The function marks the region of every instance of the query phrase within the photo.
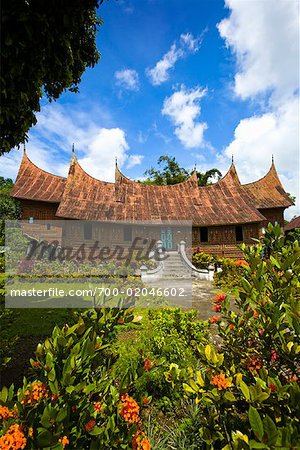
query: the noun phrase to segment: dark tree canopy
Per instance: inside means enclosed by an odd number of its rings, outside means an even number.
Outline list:
[[[147,176],[147,179],[143,181],[144,184],[159,185],[170,185],[179,183],[183,181],[188,178],[192,174],[189,171],[179,166],[178,162],[176,161],[175,157],[171,157],[167,155],[163,155],[158,158],[157,165],[163,168],[155,169],[152,166],[150,169],[146,170],[144,174]],[[215,178],[220,179],[222,176],[221,172],[218,169],[214,168],[203,173],[197,171],[198,184],[202,186],[210,184],[210,180]]]
[[[185,169],[179,166],[179,165],[175,159],[175,157],[171,157],[167,155],[163,155],[158,158],[157,164],[163,168],[157,170],[152,167],[150,169],[146,170],[144,174],[149,177],[144,181],[145,184],[162,185],[170,185],[178,183],[183,181],[189,176],[189,172]]]
[[[1,121],[0,154],[8,152],[13,148],[26,140],[29,128],[36,123],[36,112],[40,111],[40,100],[44,92],[50,101],[58,98],[63,91],[68,90],[76,92],[83,73],[87,67],[93,67],[98,61],[100,57],[95,41],[97,28],[101,23],[101,19],[97,18],[96,9],[104,0],[3,0],[1,15],[1,61],[2,65],[1,84]]]
[[[13,181],[10,179],[6,179],[0,176],[0,245],[4,245],[4,236],[5,220],[12,220],[20,218],[20,209],[19,202],[10,196],[11,191],[13,187]]]
[[[218,180],[222,177],[222,173],[217,169],[215,168],[213,168],[205,172],[198,172],[197,170],[197,174],[198,182],[199,186],[204,186],[210,184],[212,179],[216,179]]]

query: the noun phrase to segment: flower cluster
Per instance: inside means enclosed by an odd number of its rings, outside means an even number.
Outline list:
[[[89,432],[95,427],[96,423],[94,419],[90,419],[89,422],[86,423],[85,426],[86,431]]]
[[[154,362],[151,361],[147,358],[146,357],[143,364],[144,366],[144,370],[147,372],[149,372],[152,368],[154,366]]]
[[[121,405],[120,414],[124,419],[127,422],[132,424],[133,423],[137,423],[140,421],[139,414],[139,407],[136,401],[131,397],[127,394],[124,394],[121,398]]]
[[[223,303],[224,302],[226,298],[226,294],[225,293],[222,293],[215,295],[214,299],[214,303],[219,304]]]
[[[8,430],[4,435],[0,437],[0,448],[3,450],[20,450],[25,448],[27,440],[26,439],[24,434],[20,426],[21,425],[15,424],[11,426],[10,426]]]
[[[101,412],[103,408],[103,407],[101,402],[94,402],[94,410],[97,412]]]
[[[29,404],[37,402],[43,398],[48,398],[47,388],[43,385],[41,381],[37,381],[39,382],[35,382],[30,385],[28,385],[28,387],[24,393],[24,396],[22,400],[21,399],[21,404]]]
[[[133,435],[132,442],[132,449],[135,450],[151,450],[151,446],[150,442],[147,438],[145,434],[145,433],[140,430],[139,429],[135,435]]]
[[[65,447],[65,446],[69,444],[69,438],[68,440],[67,436],[63,436],[63,437],[59,439],[59,443],[60,441],[63,447],[64,449]]]
[[[16,409],[11,411],[5,406],[1,406],[0,404],[0,419],[2,419],[6,420],[12,417],[17,417],[18,415],[18,411]]]
[[[247,364],[247,368],[251,371],[257,370],[261,369],[262,365],[262,362],[258,359],[260,358],[255,357],[253,358],[248,360]]]
[[[250,265],[246,262],[248,261],[242,260],[237,260],[235,263],[236,267],[245,266],[243,267]]]
[[[232,386],[232,383],[230,378],[226,378],[224,374],[222,373],[218,375],[214,375],[211,380],[211,384],[212,384],[218,387],[218,390],[226,389]]]
[[[210,320],[210,323],[218,323],[221,319],[221,317],[217,315],[212,316],[209,320]]]

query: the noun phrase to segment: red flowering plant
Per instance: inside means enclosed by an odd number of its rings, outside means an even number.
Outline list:
[[[184,371],[186,379],[184,388],[187,395],[195,398],[199,409],[200,442],[205,448],[242,449],[263,448],[267,449],[284,448],[297,449],[300,444],[300,388],[299,384],[300,376],[299,356],[300,352],[300,246],[298,241],[286,242],[282,237],[280,228],[269,226],[265,237],[255,245],[249,247],[243,246],[244,257],[247,262],[240,273],[234,293],[235,307],[232,311],[228,296],[219,293],[214,299],[214,309],[218,314],[211,319],[215,344],[210,339],[198,343],[199,359],[198,369]]]
[[[70,327],[66,325],[62,328],[55,327],[50,338],[38,345],[35,356],[31,363],[34,374],[34,381],[29,382],[25,379],[22,387],[15,394],[13,386],[2,389],[0,395],[0,448],[5,450],[22,449],[77,449],[81,450],[95,448],[107,449],[134,448],[147,448],[147,440],[139,414],[139,407],[133,398],[122,394],[113,384],[108,368],[107,355],[109,344],[121,317],[127,324],[134,318],[129,310],[101,309],[99,310],[89,310],[79,316],[77,323]],[[132,436],[142,432],[137,447],[132,441]]]

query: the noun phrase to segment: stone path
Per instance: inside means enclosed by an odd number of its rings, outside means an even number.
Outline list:
[[[192,294],[193,302],[193,309],[197,309],[199,312],[199,318],[205,320],[212,316],[214,313],[212,309],[212,302],[215,295],[217,291],[217,289],[213,283],[209,281],[203,280],[199,281],[197,280],[193,280]]]

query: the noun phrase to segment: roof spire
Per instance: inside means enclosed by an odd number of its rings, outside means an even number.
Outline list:
[[[232,153],[232,159],[231,157],[232,163],[233,165],[234,163],[234,155]]]
[[[74,154],[75,153],[74,142],[72,145],[72,153]]]
[[[272,154],[272,164],[274,164],[274,154]]]
[[[194,168],[194,172],[198,171],[197,170],[197,167],[196,162],[195,160]]]
[[[116,155],[115,157],[115,166],[117,167],[118,166],[117,157]]]

